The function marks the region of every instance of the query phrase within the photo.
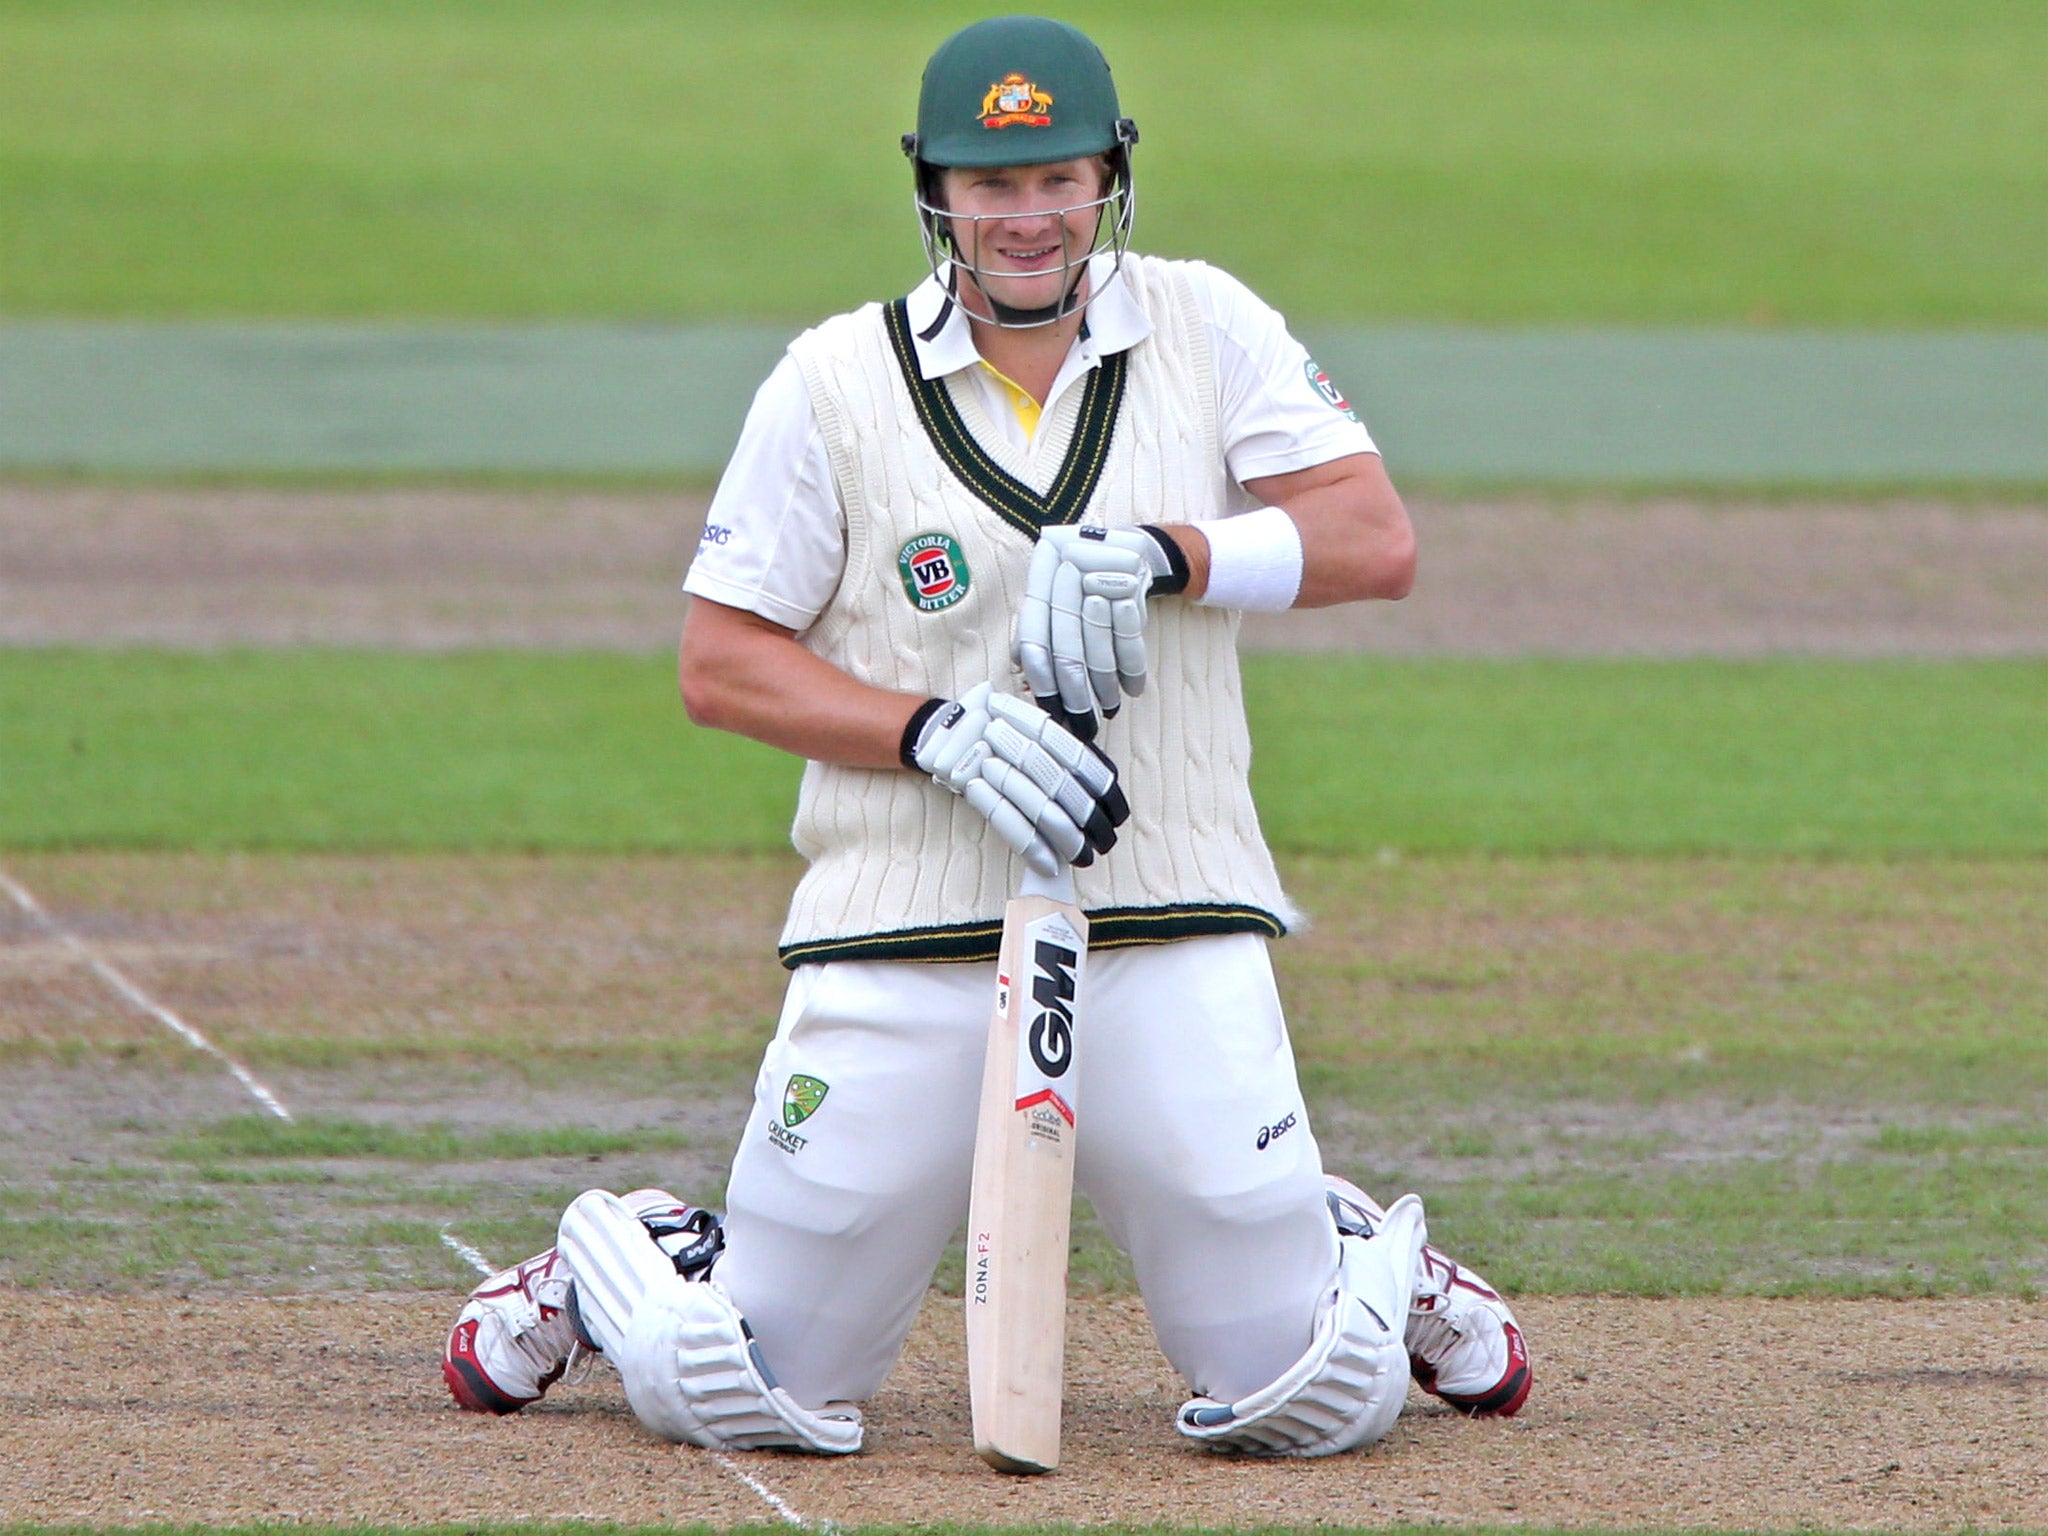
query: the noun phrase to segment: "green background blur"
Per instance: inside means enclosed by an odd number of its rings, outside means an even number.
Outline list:
[[[620,0],[194,0],[8,4],[0,16],[0,313],[22,316],[802,319],[903,290],[921,271],[897,134],[911,126],[920,63],[945,34],[986,8],[928,4],[699,4]],[[1297,320],[2010,328],[2048,322],[2048,5],[1577,0],[1338,4],[1078,3],[1058,7],[1102,42],[1140,129],[1141,246],[1224,264]]]

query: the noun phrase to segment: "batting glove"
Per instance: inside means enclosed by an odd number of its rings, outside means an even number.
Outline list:
[[[905,730],[902,756],[906,766],[922,770],[979,811],[1032,870],[1049,878],[1068,865],[1085,867],[1116,843],[1116,830],[1128,817],[1129,807],[1110,759],[1041,711],[984,683],[955,701],[934,699],[916,713]]]
[[[1015,656],[1040,707],[1086,741],[1097,733],[1097,708],[1105,719],[1116,716],[1124,695],[1141,695],[1147,679],[1147,657],[1144,638],[1148,593],[1175,594],[1186,588],[1189,570],[1184,554],[1170,536],[1151,526],[1116,529],[1056,526],[1041,529],[1029,571],[1016,633]]]

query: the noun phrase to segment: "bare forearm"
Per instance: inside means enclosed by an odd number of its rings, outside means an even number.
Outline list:
[[[857,767],[900,768],[901,734],[924,698],[871,687],[801,647],[784,632],[755,623],[734,622],[732,610],[697,603],[686,623],[679,667],[680,688],[691,719],[699,725],[730,731],[809,759]]]
[[[1303,577],[1295,608],[1315,608],[1370,599],[1400,600],[1412,589],[1415,570],[1415,537],[1404,508],[1388,487],[1386,498],[1373,500],[1364,511],[1338,486],[1299,495],[1284,506],[1300,533],[1303,546]]]
[[[1368,599],[1399,599],[1412,589],[1416,557],[1415,537],[1407,513],[1376,455],[1362,455],[1305,471],[1251,481],[1245,488],[1268,505],[1283,509],[1294,524],[1302,544],[1302,578],[1293,607],[1312,608]],[[1188,600],[1200,598],[1209,588],[1211,553],[1207,540],[1196,525],[1178,525],[1166,529],[1181,545],[1189,564]]]

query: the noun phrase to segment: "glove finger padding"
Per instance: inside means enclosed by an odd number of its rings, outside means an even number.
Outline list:
[[[1082,572],[1065,562],[1055,571],[1050,606],[1050,632],[1054,677],[1061,706],[1069,717],[1092,716],[1096,701],[1089,677],[1085,620],[1083,615]]]
[[[1124,692],[1135,697],[1143,694],[1147,680],[1148,658],[1144,638],[1145,610],[1142,602],[1113,602],[1111,608],[1112,641],[1118,678]]]
[[[1184,581],[1184,562],[1163,533],[1151,529],[1060,526],[1042,529],[1028,571],[1013,652],[1039,705],[1085,741],[1095,736],[1097,708],[1106,719],[1115,715],[1125,694],[1136,696],[1144,691],[1148,657],[1143,642],[1148,594],[1155,589],[1177,592]]]
[[[1064,806],[1058,793],[1044,788],[1033,768],[1048,761],[1041,753],[1032,767],[1014,767],[998,753],[983,765],[983,780],[1026,821],[1038,838],[1051,848],[1059,863],[1085,866],[1093,861],[1093,851],[1080,825]]]
[[[989,740],[993,752],[1034,775],[1037,783],[1071,812],[1095,852],[1107,851],[1116,841],[1115,829],[1128,819],[1129,807],[1112,761],[1091,743],[1076,738],[1057,721],[1017,699],[1004,695],[990,696],[991,725]],[[1033,750],[1019,750],[1020,739]],[[998,724],[1012,728],[1009,732],[997,731]]]
[[[969,803],[1034,871],[1050,876],[1068,864],[1086,866],[1116,842],[1116,828],[1129,816],[1128,804],[1109,759],[1024,700],[997,694],[985,683],[933,713],[919,732],[910,760]]]
[[[996,832],[1036,873],[1051,878],[1063,867],[1063,861],[1048,842],[1038,834],[1031,820],[1016,806],[1009,802],[991,782],[977,778],[962,791],[963,798],[989,821]]]
[[[1058,544],[1043,538],[1035,545],[1013,644],[1013,655],[1040,707],[1055,716],[1064,716],[1053,658],[1051,602],[1054,576],[1060,564]]]
[[[1114,718],[1121,706],[1122,690],[1117,669],[1112,602],[1106,597],[1088,591],[1086,583],[1092,578],[1083,578],[1082,605],[1083,648],[1086,670],[1094,701],[1105,719]]]
[[[1100,823],[1103,812],[1091,794],[1038,745],[1015,738],[1013,734],[1009,742],[995,746],[993,758],[983,766],[983,777],[1026,816],[1039,834],[1067,861],[1084,867],[1093,861],[1094,845],[1106,832],[1112,844],[1115,834]]]

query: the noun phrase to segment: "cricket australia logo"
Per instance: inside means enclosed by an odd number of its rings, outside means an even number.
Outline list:
[[[783,1124],[792,1129],[806,1120],[815,1113],[829,1092],[829,1085],[820,1079],[804,1074],[792,1074],[785,1087],[782,1108]]]
[[[898,554],[898,566],[906,596],[921,613],[934,613],[952,607],[967,596],[971,579],[969,569],[959,544],[948,534],[933,532],[917,535],[904,544]]]
[[[980,118],[984,128],[999,129],[1014,125],[1051,127],[1053,97],[1021,74],[1014,72],[991,84],[982,104]]]
[[[815,1113],[829,1092],[829,1086],[824,1081],[805,1074],[792,1074],[785,1086],[782,1107],[782,1125],[771,1120],[765,1125],[769,1141],[779,1150],[794,1156],[808,1144],[808,1138],[794,1134],[793,1128],[802,1123]]]

